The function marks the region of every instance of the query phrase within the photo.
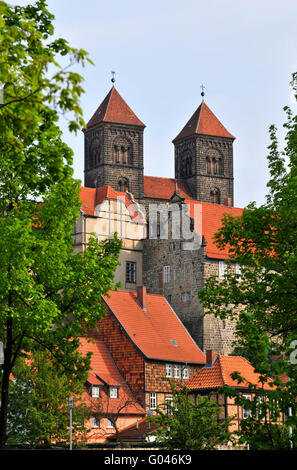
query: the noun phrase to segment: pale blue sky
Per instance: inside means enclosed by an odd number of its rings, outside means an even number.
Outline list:
[[[147,125],[144,134],[144,151],[145,175],[174,177],[174,153],[172,141],[201,102],[201,82],[207,87],[205,101],[227,129],[236,137],[234,147],[235,205],[241,207],[254,200],[261,204],[264,200],[268,175],[266,158],[269,141],[268,127],[272,122],[281,127],[285,117],[282,109],[286,104],[296,108],[289,84],[291,74],[297,70],[296,52],[297,48],[297,2],[293,0],[207,0],[124,0],[103,1],[99,0],[48,0],[49,9],[56,17],[55,24],[57,36],[65,37],[72,46],[86,48],[95,64],[83,70],[85,92],[81,102],[87,122],[112,86],[110,79],[112,70],[116,70],[116,88],[136,114]],[[83,180],[83,134],[69,135],[65,121],[61,121],[65,140],[73,149],[75,154],[74,168],[76,177]],[[20,5],[34,2],[19,0]]]

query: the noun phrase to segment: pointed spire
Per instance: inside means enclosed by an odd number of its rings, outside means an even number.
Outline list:
[[[113,86],[108,94],[98,108],[88,123],[86,127],[90,127],[101,122],[109,122],[121,124],[126,124],[139,126],[146,127],[139,119],[127,104],[118,92],[114,86]]]
[[[200,105],[182,130],[173,141],[174,142],[182,138],[199,134],[206,135],[221,137],[226,137],[232,139],[236,138],[227,131],[227,130],[213,113],[203,100]]]

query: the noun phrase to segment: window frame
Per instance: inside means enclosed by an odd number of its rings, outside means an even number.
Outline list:
[[[109,398],[115,399],[119,398],[119,392],[118,387],[114,386],[110,386],[109,389]]]
[[[171,279],[170,272],[170,265],[165,265],[167,266],[163,266],[163,283],[165,284],[170,283],[170,277]]]
[[[177,379],[182,378],[182,369],[180,364],[174,364],[173,375],[173,377]]]
[[[170,378],[172,378],[173,372],[172,368],[172,364],[168,363],[166,363],[165,366],[165,377]]]
[[[98,385],[91,385],[91,397],[94,398],[99,398],[100,396],[100,386]],[[97,390],[96,394],[94,393],[96,389],[96,392]]]
[[[155,392],[150,392],[149,395],[149,409],[152,410],[156,410],[157,408],[157,393]]]
[[[250,417],[252,414],[252,410],[250,409],[245,409],[243,405],[242,408],[242,419],[246,419]],[[252,399],[252,395],[250,394],[242,394],[242,397],[251,401]]]
[[[137,263],[134,261],[126,261],[126,283],[132,284],[136,284],[137,278]],[[132,266],[134,266],[132,270],[131,268]],[[129,267],[130,266],[130,269]]]

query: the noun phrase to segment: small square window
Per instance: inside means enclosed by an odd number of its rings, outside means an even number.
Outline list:
[[[107,421],[107,427],[110,428],[114,428],[114,426],[113,422],[109,419]]]

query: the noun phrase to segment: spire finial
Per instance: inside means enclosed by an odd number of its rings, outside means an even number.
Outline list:
[[[204,93],[205,87],[202,83],[202,85],[200,87],[202,91],[201,93],[202,99],[202,101],[204,101],[205,91]]]
[[[111,71],[112,76],[111,81],[114,85],[115,82],[115,71]]]

